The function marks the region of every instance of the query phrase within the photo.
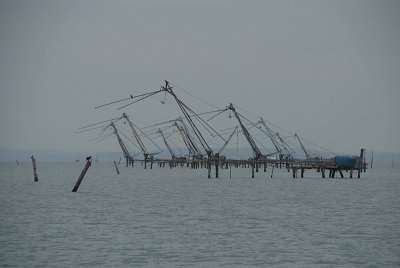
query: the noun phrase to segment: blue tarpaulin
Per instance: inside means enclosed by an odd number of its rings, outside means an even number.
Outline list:
[[[354,168],[356,165],[358,158],[357,156],[337,156],[335,157],[336,165],[339,168],[345,169],[348,168]]]

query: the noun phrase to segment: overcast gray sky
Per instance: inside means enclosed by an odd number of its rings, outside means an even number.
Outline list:
[[[93,109],[96,105],[143,92],[159,89],[165,78],[221,108],[232,102],[318,144],[337,152],[358,152],[361,147],[373,150],[400,151],[400,1],[309,0],[301,1],[88,1],[41,1],[0,0],[0,148],[83,150],[119,150],[115,142],[93,143],[88,138],[74,133],[80,126],[121,115],[115,108]],[[129,106],[125,111],[143,122],[163,112],[163,106],[150,103],[140,112]]]

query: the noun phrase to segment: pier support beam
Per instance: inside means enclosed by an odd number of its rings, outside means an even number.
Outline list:
[[[292,170],[293,174],[293,178],[297,178],[297,168],[294,168],[293,166]]]

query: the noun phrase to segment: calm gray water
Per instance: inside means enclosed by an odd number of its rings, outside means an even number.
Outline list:
[[[232,179],[229,179],[229,170],[221,170],[220,179],[206,179],[206,169],[194,170],[183,168],[172,169],[156,167],[152,170],[144,170],[138,165],[133,168],[120,167],[121,174],[117,175],[112,163],[93,163],[76,194],[71,192],[84,163],[42,163],[38,160],[39,182],[34,183],[31,163],[13,164],[0,164],[0,267],[76,267],[80,266],[105,267],[281,267],[400,267],[400,168],[375,168],[362,175],[362,179],[321,179],[316,172],[306,172],[307,179],[292,179],[287,171],[274,169],[274,178],[270,178],[271,167],[267,168],[267,173],[259,172],[253,180],[250,169],[232,169]]]

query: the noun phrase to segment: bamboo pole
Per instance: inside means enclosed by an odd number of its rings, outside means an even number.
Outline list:
[[[87,160],[85,165],[72,191],[73,192],[77,192],[78,189],[87,171],[91,165],[91,158],[90,156],[85,159]]]

